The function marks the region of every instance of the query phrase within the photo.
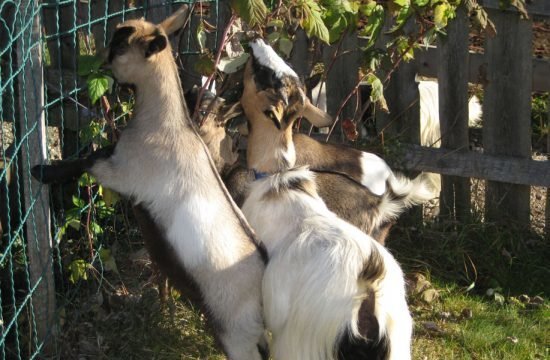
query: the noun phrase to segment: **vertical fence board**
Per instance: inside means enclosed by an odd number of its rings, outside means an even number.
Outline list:
[[[26,220],[25,233],[30,276],[30,288],[36,287],[33,292],[31,300],[34,312],[34,321],[35,329],[38,339],[46,341],[54,323],[55,307],[55,288],[52,263],[52,242],[50,228],[49,194],[47,186],[43,186],[31,177],[30,168],[36,164],[43,163],[46,159],[46,132],[44,108],[44,91],[42,49],[40,45],[41,33],[40,14],[31,14],[39,4],[30,0],[21,2],[20,9],[22,15],[33,19],[24,19],[32,23],[31,35],[24,34],[17,43],[17,64],[23,71],[18,80],[19,110],[19,132],[28,136],[23,141],[20,172],[23,183],[25,206],[25,210],[29,215]],[[47,342],[43,344],[42,353],[48,353],[51,349]],[[24,33],[30,30],[20,30]],[[26,25],[24,20],[21,25]]]
[[[409,62],[401,62],[398,68],[392,73],[388,84],[385,84],[384,95],[387,101],[389,113],[378,111],[376,115],[377,131],[383,133],[384,139],[388,139],[394,137],[398,137],[402,141],[415,144],[420,144],[420,107],[418,86],[416,82],[416,77],[418,66],[415,61]],[[387,14],[383,32],[388,30],[393,26],[393,22],[391,14]],[[384,47],[386,43],[390,38],[382,35],[377,44],[378,47]],[[409,21],[402,30],[407,33],[411,31],[415,25],[413,21]],[[382,81],[388,74],[379,74]]]
[[[308,55],[308,47],[309,47],[307,35],[303,29],[297,29],[295,36],[294,43],[290,57],[289,61],[291,66],[297,74],[297,75],[303,79],[307,78],[309,74]],[[306,89],[309,91],[312,89]]]
[[[468,22],[466,10],[461,6],[457,11],[457,17],[448,24],[447,31],[447,36],[439,38],[438,80],[439,84],[439,113],[442,148],[457,149],[461,151],[468,151],[469,142],[468,135]],[[442,176],[442,181],[440,201],[440,214],[444,217],[452,217],[458,220],[466,219],[470,213],[470,182],[468,178],[449,176]]]
[[[487,83],[484,100],[484,120],[483,135],[485,151],[489,154],[498,154],[515,156],[527,158],[531,157],[531,138],[530,123],[532,80],[532,21],[520,19],[519,14],[496,11],[490,11],[490,17],[494,21],[497,31],[497,37],[486,39],[485,50],[485,55],[487,66]],[[507,223],[511,220],[525,226],[529,225],[530,207],[530,186],[514,185],[490,181],[487,183],[485,208],[486,220]]]
[[[331,46],[326,46],[323,50],[323,59],[325,68],[328,72],[326,82],[327,106],[328,113],[334,116],[338,111],[343,101],[356,85],[358,80],[358,76],[359,54],[357,50],[358,46],[358,41],[356,32],[349,34],[345,34],[342,40],[339,51],[337,45]],[[352,97],[341,113],[339,119],[341,124],[343,119],[352,118],[355,112],[355,102]],[[334,57],[337,50],[336,59]]]

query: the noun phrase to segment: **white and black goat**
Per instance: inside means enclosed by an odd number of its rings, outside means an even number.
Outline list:
[[[387,250],[372,238],[338,217],[328,209],[316,191],[314,173],[304,168],[297,168],[275,174],[255,181],[250,187],[250,193],[243,206],[243,212],[267,248],[269,260],[263,279],[264,314],[267,327],[272,333],[271,352],[275,360],[376,359],[388,359],[403,360],[410,359],[412,320],[407,307],[403,274],[397,262]]]
[[[147,225],[145,238],[153,260],[166,272],[176,285],[180,284],[186,290],[192,284],[207,316],[224,351],[230,359],[260,359],[265,349],[264,330],[261,301],[261,281],[266,261],[265,252],[238,208],[231,199],[218,174],[206,146],[197,133],[186,108],[176,66],[166,35],[183,24],[187,7],[157,26],[143,20],[130,20],[118,25],[109,48],[109,62],[113,73],[119,82],[135,85],[136,91],[136,103],[133,118],[122,133],[112,155],[106,159],[103,153],[85,161],[86,170],[95,176],[99,182],[129,198],[143,210],[140,222]]]
[[[388,165],[378,156],[348,147],[321,143],[303,134],[293,134],[292,126],[298,117],[303,116],[318,127],[327,126],[332,122],[330,116],[313,106],[306,96],[296,73],[262,40],[251,41],[252,56],[246,66],[244,77],[244,88],[241,104],[248,121],[248,140],[247,159],[248,167],[259,173],[272,173],[294,165],[308,165],[311,170],[320,172],[317,178],[319,193],[329,207],[342,217],[342,211],[350,215],[344,217],[383,244],[389,228],[400,214],[411,206],[425,202],[433,196],[421,177],[411,180],[392,172]]]

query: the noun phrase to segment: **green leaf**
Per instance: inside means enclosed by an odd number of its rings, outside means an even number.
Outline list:
[[[330,40],[329,31],[322,19],[321,14],[321,8],[315,1],[311,0],[307,0],[302,3],[303,8],[303,12],[305,15],[302,24],[303,27],[309,37],[317,37],[322,41],[328,44]]]
[[[449,20],[453,18],[455,14],[453,9],[449,3],[444,2],[437,5],[434,10],[434,21],[436,29],[441,29],[447,26]]]
[[[201,22],[197,28],[196,32],[196,36],[198,44],[200,49],[200,53],[202,53],[205,51],[207,38],[207,34],[204,27],[203,23]]]
[[[401,36],[397,38],[395,43],[400,56],[402,56],[402,59],[406,62],[407,62],[414,59],[414,46],[409,45],[409,40],[407,37]]]
[[[81,187],[84,187],[91,186],[95,183],[97,182],[95,178],[88,173],[83,173],[85,174],[82,174],[78,181],[78,185]]]
[[[410,1],[412,0],[393,0],[393,3],[398,6],[401,7],[410,7]]]
[[[367,74],[367,84],[371,85],[372,90],[371,91],[370,98],[372,102],[377,104],[383,111],[388,112],[388,108],[386,100],[383,93],[384,89],[383,83],[381,81],[376,75],[372,74]]]
[[[243,53],[237,57],[229,58],[227,57],[220,59],[217,68],[224,73],[229,74],[237,72],[241,67],[245,65],[249,57],[249,53]]]
[[[89,96],[94,105],[109,89],[109,80],[106,75],[100,74],[90,74],[87,79],[88,90]]]
[[[90,230],[93,234],[98,235],[102,234],[103,232],[103,230],[101,226],[95,222],[91,222],[90,225]]]
[[[284,27],[284,23],[283,21],[278,19],[273,19],[275,20],[271,20],[266,26],[267,27],[274,27],[278,30],[282,29]]]
[[[231,6],[240,17],[253,28],[256,25],[260,25],[264,22],[268,12],[268,10],[266,6],[262,0],[231,0]]]
[[[116,192],[108,188],[103,188],[102,197],[104,201],[105,206],[110,209],[111,208],[120,200],[120,195]]]
[[[88,264],[82,259],[78,259],[71,262],[68,267],[69,273],[69,279],[73,284],[77,282],[77,281],[81,279],[86,280],[88,279],[87,272]]]
[[[77,72],[79,76],[86,76],[92,73],[98,72],[101,66],[104,62],[102,58],[96,55],[81,55],[78,59],[78,68]]]
[[[72,197],[72,203],[78,208],[83,208],[86,204],[84,200],[74,195]]]
[[[279,40],[278,45],[279,50],[288,58],[290,55],[292,51],[294,44],[291,40],[285,37],[281,37]]]
[[[273,32],[267,35],[267,40],[270,45],[272,45],[280,38],[281,34],[280,32]]]
[[[119,273],[114,257],[113,257],[110,249],[102,248],[99,251],[99,256],[105,270],[114,272],[118,274]]]
[[[418,7],[423,7],[427,6],[430,2],[430,0],[413,0],[413,4]]]
[[[194,69],[200,74],[204,76],[209,76],[215,71],[215,67],[214,62],[211,58],[209,54],[204,54],[203,56],[199,57],[199,58],[194,65]]]
[[[388,34],[395,32],[403,27],[414,12],[411,6],[405,6],[400,9],[398,13],[395,21],[395,25],[388,31]]]
[[[367,20],[367,24],[361,32],[361,35],[368,37],[369,40],[366,46],[366,48],[372,47],[378,38],[381,31],[383,27],[385,18],[385,13],[384,8],[380,5],[375,5],[369,9],[368,9],[367,13],[369,14]]]

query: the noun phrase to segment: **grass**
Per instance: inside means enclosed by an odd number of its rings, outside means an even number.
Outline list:
[[[550,308],[546,300],[543,305],[530,304],[523,295],[544,297],[548,292],[549,271],[546,263],[550,253],[541,236],[516,232],[489,225],[473,224],[460,228],[453,226],[396,227],[390,236],[389,247],[401,263],[411,281],[410,307],[415,323],[413,350],[413,359],[547,359],[550,355]],[[134,255],[141,247],[133,242],[133,246],[121,244],[115,255],[120,274],[106,273],[103,285],[99,288],[89,280],[78,293],[78,297],[67,306],[62,335],[59,339],[61,358],[105,359],[224,359],[205,327],[204,318],[176,294],[175,299],[161,306],[157,291],[151,281],[152,271],[146,261],[136,261]]]
[[[418,228],[410,227],[398,227],[391,235],[390,247],[409,275],[420,276],[427,285],[419,286],[417,278],[413,276],[412,285],[416,289],[410,299],[410,305],[415,321],[413,359],[547,359],[550,355],[550,307],[546,301],[542,304],[533,304],[531,299],[535,296],[545,297],[550,289],[550,270],[548,266],[550,250],[544,239],[537,234],[485,224],[474,223],[466,226],[446,225],[429,225]],[[435,291],[438,296],[432,301],[423,300],[424,291]]]

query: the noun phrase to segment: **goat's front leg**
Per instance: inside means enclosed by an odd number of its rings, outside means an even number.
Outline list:
[[[53,161],[48,165],[37,165],[32,168],[31,171],[32,176],[43,184],[62,184],[76,180],[85,172],[101,159],[107,159],[113,154],[114,146],[109,146],[104,148],[96,150],[86,157],[74,160],[61,160]]]
[[[92,166],[86,169],[90,174],[94,176],[99,183],[103,186],[111,189],[124,195],[126,187],[125,184],[128,180],[128,176],[125,176],[124,169],[124,164],[121,163],[119,158],[115,155],[108,158],[95,160]]]

